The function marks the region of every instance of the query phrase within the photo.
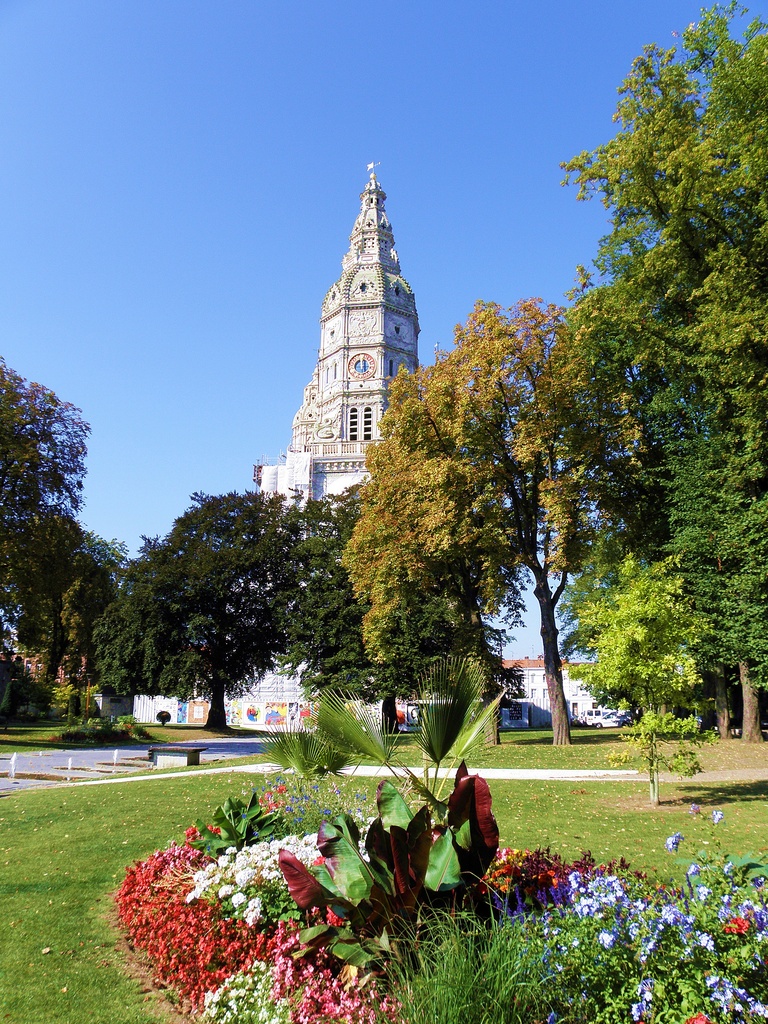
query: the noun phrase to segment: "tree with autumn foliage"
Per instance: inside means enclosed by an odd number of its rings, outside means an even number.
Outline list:
[[[454,349],[412,375],[401,374],[391,385],[389,409],[382,425],[383,440],[370,451],[367,465],[372,477],[362,491],[363,511],[347,553],[354,585],[372,604],[366,620],[367,635],[373,644],[404,591],[442,589],[473,635],[482,639],[486,616],[519,608],[522,574],[530,573],[540,611],[545,668],[556,745],[571,743],[555,612],[569,576],[580,568],[594,531],[589,479],[598,465],[605,464],[614,431],[606,429],[593,408],[585,418],[580,402],[585,375],[560,308],[526,299],[507,311],[495,304],[478,303],[465,326],[457,328]]]

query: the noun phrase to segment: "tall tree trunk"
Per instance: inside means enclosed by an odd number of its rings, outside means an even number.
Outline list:
[[[398,728],[396,701],[395,695],[387,695],[382,700],[382,706],[381,710],[382,720],[382,725],[385,731],[390,732],[397,732]]]
[[[730,717],[728,705],[727,688],[724,664],[718,663],[713,670],[716,723],[718,734],[723,741],[731,738],[730,727]]]
[[[211,729],[218,729],[222,730],[227,728],[225,705],[224,703],[227,677],[218,672],[214,672],[211,682],[211,700],[207,723],[207,727]]]
[[[563,685],[562,666],[558,644],[558,631],[555,618],[555,603],[546,573],[536,573],[536,585],[534,590],[540,609],[541,627],[540,631],[543,645],[544,669],[552,717],[553,737],[553,745],[571,745],[570,725]]]
[[[498,707],[495,714],[488,722],[485,729],[484,740],[486,746],[499,745],[501,741],[500,738],[500,712]],[[483,706],[487,707],[490,702],[488,699],[483,699]]]
[[[739,665],[739,674],[742,688],[743,702],[742,731],[742,742],[757,743],[763,741],[760,723],[759,701],[757,691],[751,682],[748,663],[742,661]]]

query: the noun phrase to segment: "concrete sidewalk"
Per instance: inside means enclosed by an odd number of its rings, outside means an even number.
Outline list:
[[[71,778],[38,781],[22,779],[20,788],[33,788],[37,786],[91,786],[189,778],[191,774],[211,775],[224,773],[249,775],[258,774],[266,775],[284,771],[278,766],[265,763],[248,765],[227,765],[172,771],[138,771],[134,774],[116,777],[94,778],[80,771],[75,778],[75,768],[71,773]],[[484,769],[470,769],[472,774],[479,774],[488,779],[527,780],[598,781],[636,780],[640,777],[635,770],[588,770],[570,769],[558,770],[536,769],[510,769],[488,768]],[[361,777],[385,777],[391,774],[388,769],[380,766],[362,765],[346,771],[342,774]],[[0,795],[6,795],[13,787],[13,781],[0,776]],[[452,776],[456,773],[455,769],[440,771],[441,777]],[[410,771],[420,777],[424,769],[413,766]]]
[[[0,796],[24,789],[49,787],[69,782],[100,781],[125,781],[126,773],[140,773],[142,777],[153,777],[149,765],[148,747],[162,747],[162,742],[113,748],[48,749],[37,751],[20,751],[16,753],[15,778],[10,777],[12,752],[0,754]],[[173,746],[205,746],[201,759],[203,763],[220,762],[230,759],[256,755],[263,751],[262,741],[252,735],[243,737],[228,737],[208,739],[202,744],[195,740],[168,743]]]
[[[148,769],[146,747],[135,747],[114,751],[110,760],[107,750],[50,751],[20,755],[17,759],[17,779],[10,779],[4,770],[9,759],[5,754],[0,757],[0,797],[25,789],[67,785],[74,786],[91,786],[189,778],[190,774],[219,774],[266,775],[284,771],[278,766],[265,763],[232,765],[219,762],[260,753],[262,749],[259,741],[250,738],[207,741],[208,748],[203,757],[204,762],[217,762],[216,767],[202,767],[176,771]],[[491,780],[542,780],[576,782],[631,782],[646,781],[646,776],[635,770],[619,769],[579,769],[471,768],[470,772]],[[713,770],[698,774],[691,780],[698,783],[727,782],[768,782],[768,769]],[[362,765],[343,773],[361,777],[387,777],[389,770],[380,766]],[[666,774],[661,777],[663,782],[681,782],[676,776]],[[419,765],[408,770],[421,777],[423,768]],[[453,770],[441,770],[441,776],[453,776]],[[71,756],[72,766],[66,764]]]

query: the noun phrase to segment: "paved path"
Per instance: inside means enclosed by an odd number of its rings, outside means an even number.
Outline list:
[[[16,753],[15,778],[9,778],[10,763],[13,751],[0,753],[0,796],[23,789],[46,787],[69,782],[98,781],[125,781],[125,773],[140,773],[143,778],[151,770],[148,764],[148,751],[150,746],[159,746],[163,744],[153,743],[144,745],[133,745],[115,749],[99,748],[55,749],[48,748],[38,751],[20,751]],[[205,746],[206,750],[201,755],[201,763],[208,763],[260,754],[263,749],[262,741],[252,736],[206,739],[204,743],[194,740],[170,744],[174,746]],[[164,777],[164,774],[149,777]]]

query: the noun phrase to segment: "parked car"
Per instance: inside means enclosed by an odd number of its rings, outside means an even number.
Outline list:
[[[580,719],[582,724],[598,728],[617,728],[622,726],[631,722],[631,713],[605,708],[593,708],[585,710]]]

